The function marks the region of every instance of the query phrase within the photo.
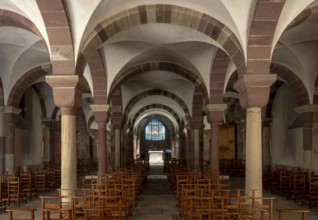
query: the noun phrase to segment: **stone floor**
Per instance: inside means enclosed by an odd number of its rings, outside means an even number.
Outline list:
[[[174,196],[169,186],[166,175],[163,174],[161,166],[152,166],[148,178],[147,184],[144,189],[142,194],[139,199],[138,206],[134,209],[133,214],[130,218],[130,220],[181,220],[176,205]],[[309,209],[305,206],[301,206],[299,202],[295,203],[280,196],[274,195],[269,192],[265,191],[264,193],[264,197],[275,197],[274,204],[274,220],[278,220],[277,213],[277,209],[283,208],[298,209]],[[39,198],[35,198],[25,204],[26,203],[22,203],[19,207],[28,207],[37,208],[35,215],[36,220],[41,220],[41,201]],[[231,179],[231,187],[234,191],[235,188],[244,188],[244,179],[241,178]],[[318,220],[318,206],[309,212],[307,220]],[[8,219],[8,214],[4,212],[0,212],[0,220]],[[27,216],[24,214],[15,216],[21,218]],[[16,206],[12,204],[11,207]]]

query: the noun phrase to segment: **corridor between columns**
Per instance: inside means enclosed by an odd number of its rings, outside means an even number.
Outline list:
[[[132,217],[129,219],[134,220],[164,220],[181,220],[174,195],[167,178],[167,175],[163,171],[163,165],[150,165],[150,170],[147,177],[147,182],[139,199],[138,206],[134,209]]]

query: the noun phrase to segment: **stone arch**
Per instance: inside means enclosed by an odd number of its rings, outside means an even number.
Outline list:
[[[41,41],[43,41],[46,46],[47,46],[44,39],[42,35],[35,24],[27,18],[21,15],[14,12],[3,9],[0,9],[0,26],[6,26],[15,27],[27,30],[33,33],[39,37]]]
[[[248,37],[247,60],[247,74],[251,73],[254,74],[270,74],[270,69],[272,46],[273,39],[278,21],[284,5],[286,0],[281,1],[256,1],[254,12]],[[270,11],[272,13],[267,13]],[[240,72],[239,75],[240,78]]]
[[[155,23],[163,23],[176,25],[189,28],[207,35],[221,45],[237,67],[239,73],[244,74],[245,72],[245,60],[243,51],[237,38],[233,32],[221,22],[206,14],[187,8],[175,5],[161,4],[155,4],[151,5],[142,5],[120,12],[96,25],[94,32],[89,35],[90,37],[83,42],[81,51],[78,56],[77,65],[85,66],[92,55],[92,53],[101,47],[103,43],[116,34],[120,32],[139,25]]]
[[[125,110],[124,117],[126,120],[127,118],[129,113],[135,104],[140,100],[146,97],[155,95],[167,97],[175,101],[178,103],[185,113],[185,120],[189,120],[190,118],[190,113],[186,105],[182,99],[181,99],[176,95],[168,91],[166,91],[159,89],[152,89],[139,94],[132,99],[128,104]]]
[[[294,91],[296,102],[298,107],[304,105],[310,104],[309,96],[308,92],[300,78],[289,69],[288,68],[281,65],[280,64],[272,63],[271,68],[271,72],[275,73],[276,74],[288,84],[289,84],[293,91]]]
[[[75,75],[75,68],[74,53],[71,26],[64,1],[49,1],[35,0],[42,15],[47,32],[50,43],[50,47],[53,54],[51,55],[52,63],[52,67],[53,71],[52,74],[65,75],[63,74],[71,75]],[[58,53],[57,57],[54,53]]]
[[[17,81],[12,88],[8,97],[7,104],[9,106],[14,106],[18,107],[22,96],[27,88],[31,86],[36,80],[46,75],[47,75],[47,73],[45,69],[47,69],[47,67],[42,66],[38,66],[30,70],[17,80]]]
[[[151,62],[153,63],[148,63],[140,64],[136,66],[130,68],[117,76],[114,80],[110,90],[110,94],[114,91],[116,91],[122,83],[132,77],[147,71],[158,70],[171,72],[175,73],[184,77],[195,84],[196,88],[200,91],[206,102],[208,102],[208,97],[207,90],[205,86],[203,81],[194,73],[183,67],[176,64],[174,64],[166,62]]]
[[[164,116],[155,114],[150,116],[149,117],[142,121],[138,127],[137,132],[136,132],[138,137],[139,136],[141,135],[141,131],[146,128],[144,127],[154,118],[156,118],[162,122],[163,122],[166,127],[170,130],[171,134],[175,135],[175,132],[174,127],[171,121],[167,118]]]
[[[94,100],[94,104],[106,104],[107,102],[107,76],[102,58],[101,53],[97,50],[96,50],[90,59],[88,63],[91,73],[93,85]]]
[[[148,105],[140,109],[135,115],[132,121],[132,124],[134,124],[137,118],[146,111],[152,109],[161,109],[170,113],[176,120],[180,127],[181,123],[181,121],[179,117],[175,111],[169,107],[165,105],[161,104],[150,104],[152,105]]]
[[[230,59],[227,54],[223,51],[222,50],[218,50],[217,54],[216,54],[212,68],[212,70],[210,80],[210,103],[213,104],[218,104],[223,103],[223,94],[225,83],[225,78],[230,60]]]

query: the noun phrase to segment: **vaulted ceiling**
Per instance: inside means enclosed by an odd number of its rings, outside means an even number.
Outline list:
[[[84,97],[91,96],[96,104],[97,100],[112,105],[127,123],[140,122],[144,117],[161,114],[172,122],[177,130],[192,117],[202,115],[195,110],[203,111],[204,105],[209,103],[216,92],[222,98],[228,82],[238,71],[239,60],[246,64],[250,56],[249,45],[254,32],[253,25],[262,22],[260,18],[279,13],[278,20],[268,21],[276,24],[262,28],[275,27],[275,30],[267,30],[271,34],[268,48],[271,63],[288,69],[305,88],[312,103],[315,92],[318,64],[317,60],[318,50],[318,1],[312,0],[294,1],[296,0],[274,1],[282,4],[282,9],[277,13],[278,7],[274,7],[271,1],[247,0],[243,1],[223,0],[202,0],[198,1],[188,0],[94,0],[62,1],[62,7],[57,6],[58,0],[30,0],[23,2],[12,0],[0,1],[1,14],[0,19],[0,75],[3,86],[4,104],[8,102],[10,94],[19,80],[32,69],[41,66],[48,74],[52,74],[51,63],[55,59],[65,60],[64,51],[56,48],[51,36],[63,39],[66,35],[56,32],[51,28],[59,25],[65,12],[69,26],[72,45],[70,50],[74,57],[74,65],[85,64],[83,75],[90,87]],[[228,56],[228,62],[224,64],[221,80],[212,74],[218,67],[216,60],[223,60]],[[103,95],[99,95],[100,89],[96,87],[99,77],[98,73],[104,76]],[[88,120],[90,114],[89,103],[84,104]],[[42,75],[32,81],[36,83],[46,80]],[[208,26],[212,21],[215,26],[207,34]],[[206,20],[203,32],[200,25]],[[99,55],[100,62],[95,61]],[[288,78],[280,80],[287,82]],[[223,102],[217,98],[217,103]],[[50,18],[51,24],[46,21]],[[83,56],[87,61],[82,61]],[[54,15],[49,14],[54,11]]]

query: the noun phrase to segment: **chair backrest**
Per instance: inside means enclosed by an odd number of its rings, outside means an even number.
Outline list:
[[[279,209],[278,212],[278,220],[287,220],[291,219],[291,217],[295,220],[306,220],[307,218],[307,214],[309,211],[310,210],[294,209]]]

